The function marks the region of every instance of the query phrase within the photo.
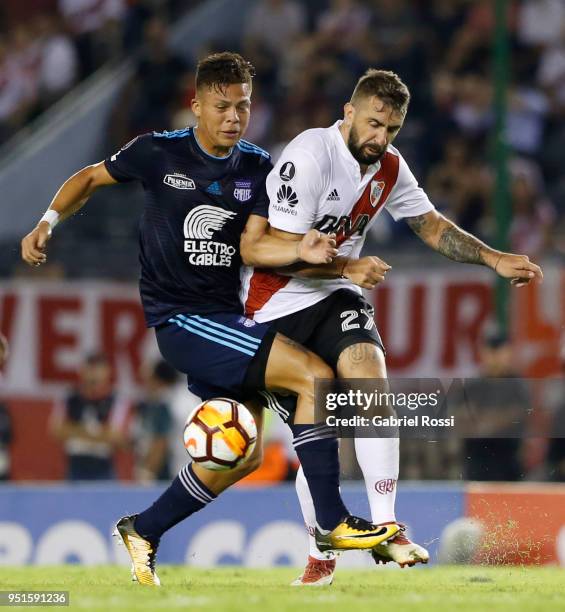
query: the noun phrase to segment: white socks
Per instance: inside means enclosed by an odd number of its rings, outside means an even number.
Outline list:
[[[372,522],[376,524],[395,521],[395,503],[398,477],[399,473],[399,438],[355,438],[355,447],[356,457],[363,474],[370,506]]]
[[[376,524],[395,521],[395,504],[399,466],[399,438],[355,438],[355,445],[356,457],[363,474],[371,513],[371,521]],[[310,557],[323,560],[335,558],[333,553],[322,553],[317,548],[314,535],[316,523],[316,519],[313,501],[301,466],[297,473],[295,485],[305,524],[308,531]]]
[[[302,467],[301,465],[296,476],[295,485],[304,521],[308,532],[309,550],[309,555],[317,559],[322,560],[332,559],[336,556],[331,552],[325,553],[321,552],[317,547],[314,536],[316,524],[316,518],[314,505]]]

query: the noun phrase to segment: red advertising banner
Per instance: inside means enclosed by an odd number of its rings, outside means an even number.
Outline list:
[[[1,383],[1,394],[43,398],[57,395],[76,379],[77,369],[86,353],[100,350],[108,355],[115,369],[119,389],[130,391],[139,380],[139,372],[142,362],[158,354],[153,333],[146,328],[137,290],[134,284],[86,282],[59,282],[55,283],[0,283],[0,328],[10,342],[10,354]]]
[[[0,396],[15,395],[39,398],[55,397],[74,380],[82,358],[88,351],[101,350],[108,354],[115,367],[118,386],[124,391],[131,391],[137,382],[140,363],[158,354],[153,332],[146,330],[136,285],[104,282],[0,282],[0,329],[10,340],[11,353],[0,383]],[[389,375],[412,377],[465,377],[475,375],[478,345],[482,332],[492,316],[494,275],[488,270],[470,266],[455,266],[447,274],[445,269],[422,272],[396,272],[370,296],[375,306],[377,323],[387,349]],[[517,366],[530,376],[545,376],[559,373],[560,331],[565,328],[565,274],[557,268],[546,270],[544,284],[512,290]]]

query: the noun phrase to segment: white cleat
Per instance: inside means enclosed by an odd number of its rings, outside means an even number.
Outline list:
[[[336,559],[319,560],[309,555],[307,564],[303,573],[301,576],[291,583],[291,586],[323,586],[332,584],[336,563]]]
[[[116,525],[113,535],[119,537],[126,548],[132,561],[131,571],[132,575],[132,580],[144,585],[153,586],[160,586],[160,580],[155,571],[155,560],[158,545],[153,544],[137,533],[133,526],[134,522],[135,516],[125,516],[120,519]]]
[[[376,564],[385,564],[391,561],[396,562],[402,568],[407,566],[411,567],[419,563],[427,564],[429,560],[429,554],[427,550],[421,546],[409,540],[405,534],[405,527],[401,525],[402,531],[397,535],[388,541],[378,545],[371,550],[371,554]]]

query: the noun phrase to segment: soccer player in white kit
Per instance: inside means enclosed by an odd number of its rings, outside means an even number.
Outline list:
[[[249,268],[243,273],[242,296],[247,315],[260,322],[272,321],[275,328],[316,353],[332,367],[340,378],[386,378],[384,349],[373,319],[373,308],[363,299],[361,288],[370,289],[383,280],[390,267],[377,257],[359,257],[367,233],[381,211],[385,208],[395,220],[405,219],[413,230],[426,244],[455,261],[489,266],[519,287],[542,275],[540,268],[523,256],[496,251],[461,229],[437,212],[399,152],[391,144],[403,125],[410,96],[407,88],[395,73],[371,69],[359,81],[349,102],[344,106],[344,119],[330,127],[306,130],[289,143],[266,180],[270,202],[268,231],[279,238],[298,241],[312,228],[337,235],[338,255],[332,263],[317,266],[299,265],[279,272]],[[396,487],[399,471],[399,438],[360,438],[355,438],[355,453],[364,476],[373,524],[396,523],[395,508]],[[310,536],[310,553],[305,571],[295,584],[331,584],[336,560],[317,550],[313,535],[316,523],[314,508],[303,474],[299,471],[296,486],[303,514]],[[375,562],[395,561],[402,566],[428,562],[428,552],[401,533],[372,552]],[[244,263],[254,264],[245,241],[254,241],[254,232],[242,236],[241,250]],[[292,412],[271,396],[267,402],[286,418]]]

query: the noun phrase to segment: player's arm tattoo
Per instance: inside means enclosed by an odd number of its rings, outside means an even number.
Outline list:
[[[372,344],[364,343],[358,343],[347,347],[344,351],[344,357],[353,365],[357,365],[364,362],[377,362],[379,359],[374,347]]]
[[[440,215],[427,213],[427,214],[408,218],[407,221],[410,228],[427,244],[443,255],[457,262],[484,265],[488,265],[485,259],[485,254],[491,250],[488,246],[472,235],[466,232],[447,219]]]
[[[298,350],[309,355],[309,351],[304,346],[297,342],[282,334],[277,333],[276,338],[280,340],[281,342]]]
[[[412,231],[421,237],[423,237],[424,229],[426,225],[427,221],[426,215],[421,215],[413,217],[408,217],[407,222]]]
[[[484,244],[473,236],[465,232],[453,224],[452,226],[445,227],[441,234],[437,248],[438,252],[455,261],[469,263],[484,265],[483,252]]]

